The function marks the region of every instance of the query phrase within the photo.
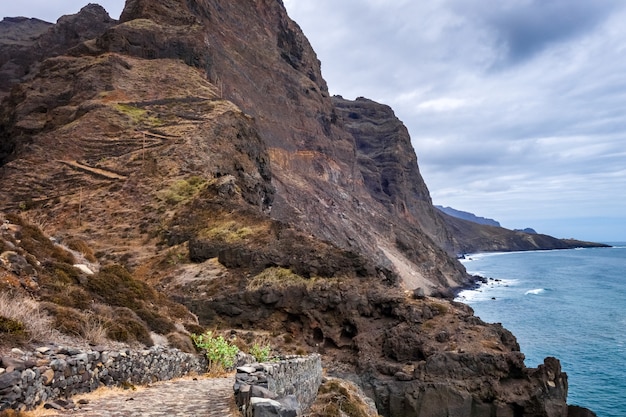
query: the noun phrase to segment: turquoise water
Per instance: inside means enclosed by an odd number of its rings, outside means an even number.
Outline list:
[[[564,370],[569,376],[569,403],[593,409],[601,417],[626,417],[626,244],[621,243],[612,248],[604,248],[469,255],[463,262],[469,272],[493,279],[479,289],[460,293],[457,299],[470,305],[481,319],[488,322],[499,322],[515,334],[526,358],[526,366],[536,367],[547,356],[554,356],[560,359]]]

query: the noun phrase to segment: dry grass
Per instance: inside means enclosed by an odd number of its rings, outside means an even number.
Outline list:
[[[278,289],[296,286],[305,286],[310,289],[313,288],[322,288],[339,284],[347,278],[341,276],[329,278],[314,276],[306,278],[293,272],[289,269],[280,267],[269,267],[259,274],[250,279],[245,288],[249,291],[254,291],[264,287],[270,287]]]
[[[25,342],[42,341],[48,341],[53,335],[52,324],[53,320],[45,311],[41,309],[39,303],[31,297],[22,294],[0,293],[0,316],[22,324],[25,331],[23,337]],[[12,341],[12,335],[0,333],[0,338],[5,335],[8,336],[8,341]]]
[[[289,269],[278,267],[266,268],[263,272],[262,272],[254,277],[247,283],[247,288],[250,292],[266,286],[270,286],[274,288],[283,288],[298,285],[306,285],[308,280],[301,276],[293,272]]]
[[[230,243],[238,242],[252,236],[259,231],[252,228],[247,226],[241,227],[241,225],[234,221],[229,221],[215,226],[203,233],[203,237]]]
[[[82,336],[90,343],[96,345],[102,345],[108,342],[107,333],[106,322],[101,318],[95,315],[90,315],[84,326],[82,330]]]
[[[380,417],[373,406],[373,404],[368,404],[362,391],[355,385],[348,381],[335,378],[328,378],[319,389],[317,398],[308,415],[310,417]]]
[[[17,411],[9,409],[9,410],[0,411],[0,417],[37,417],[39,416],[35,416],[35,414],[28,412]]]

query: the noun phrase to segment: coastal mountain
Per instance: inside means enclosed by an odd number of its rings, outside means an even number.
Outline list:
[[[442,413],[478,416],[567,416],[567,377],[553,357],[537,368],[527,368],[514,336],[500,326],[483,323],[467,306],[431,296],[444,295],[472,281],[454,254],[482,250],[552,249],[569,242],[469,222],[446,215],[434,208],[407,131],[389,107],[363,98],[352,101],[330,96],[317,58],[305,36],[278,0],[128,0],[119,22],[110,19],[100,7],[92,4],[52,26],[27,19],[5,19],[0,36],[10,38],[22,25],[31,31],[3,56],[2,72],[11,75],[0,111],[0,210],[7,221],[1,237],[3,288],[28,292],[42,303],[64,331],[85,335],[68,323],[87,323],[95,317],[105,325],[108,337],[127,342],[151,343],[151,332],[180,341],[188,331],[202,327],[265,331],[284,348],[321,352],[330,372],[359,382],[384,416],[428,416]]]
[[[488,218],[477,216],[475,214],[455,209],[451,207],[445,207],[438,205],[434,205],[437,209],[451,216],[462,219],[474,222],[475,223],[498,227],[502,227],[498,221]]]

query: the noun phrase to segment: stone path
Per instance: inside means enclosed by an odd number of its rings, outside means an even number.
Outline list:
[[[240,417],[234,401],[233,390],[234,377],[230,376],[225,378],[214,378],[182,379],[162,382],[146,387],[140,387],[136,390],[109,390],[103,389],[79,398],[87,398],[89,403],[82,406],[76,398],[76,409],[69,411],[58,411],[46,415],[57,416],[104,417],[159,417],[174,416],[203,417]]]

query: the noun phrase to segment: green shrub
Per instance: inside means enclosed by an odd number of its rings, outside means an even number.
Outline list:
[[[250,354],[255,357],[255,359],[259,362],[267,362],[270,358],[271,348],[269,344],[262,346],[258,345],[260,344],[255,343],[250,350]]]
[[[21,321],[6,317],[0,315],[0,333],[5,333],[17,337],[22,337],[26,335],[26,329],[25,325]]]
[[[42,304],[42,307],[53,316],[53,327],[65,334],[76,336],[80,336],[87,323],[87,317],[80,311],[70,307],[65,307],[47,302]]]
[[[56,262],[52,261],[45,264],[46,271],[50,273],[54,278],[54,282],[58,283],[67,284],[75,284],[80,282],[79,280],[80,274],[79,270],[72,265],[67,263],[61,262]]]
[[[301,276],[293,272],[289,269],[280,267],[271,267],[266,269],[259,274],[255,276],[247,283],[247,288],[250,292],[266,286],[277,288],[283,288],[291,286],[306,284],[307,280]]]
[[[209,369],[216,371],[222,369],[231,369],[234,365],[236,356],[238,352],[238,348],[227,341],[221,336],[214,336],[212,331],[207,331],[201,335],[192,334],[192,339],[197,347],[204,350],[209,361]]]
[[[175,181],[166,189],[159,192],[158,197],[169,204],[175,205],[188,200],[195,196],[205,184],[205,180],[200,177],[192,176],[192,177]]]

